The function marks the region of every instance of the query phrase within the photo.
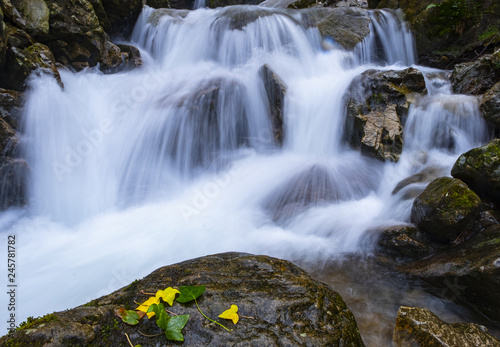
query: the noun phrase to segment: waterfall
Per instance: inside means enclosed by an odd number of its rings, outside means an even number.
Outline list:
[[[426,169],[446,176],[459,153],[487,141],[489,135],[478,113],[477,99],[449,94],[445,81],[440,81],[426,70],[429,94],[411,107],[405,123],[405,147],[397,165],[368,158],[347,146],[342,137],[345,117],[344,95],[352,80],[368,68],[388,69],[388,65],[408,66],[416,63],[413,40],[398,12],[370,11],[371,33],[352,53],[338,48],[325,50],[319,30],[304,24],[303,12],[255,6],[233,6],[216,9],[200,8],[194,11],[144,8],[132,36],[132,43],[140,47],[145,65],[137,70],[108,75],[91,68],[77,73],[61,71],[64,90],[49,76],[34,77],[25,109],[23,142],[31,173],[29,184],[30,205],[25,209],[0,213],[0,227],[19,236],[20,302],[19,316],[38,315],[74,306],[117,289],[163,265],[211,253],[227,251],[243,251],[317,263],[367,249],[366,236],[379,226],[408,223],[412,200],[405,196],[411,188],[423,189],[425,181],[395,190],[398,181]],[[281,78],[286,92],[282,103],[283,139],[278,142],[273,131],[272,112],[261,72],[264,66]]]

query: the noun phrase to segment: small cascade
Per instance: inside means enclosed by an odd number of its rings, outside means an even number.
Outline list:
[[[357,58],[358,64],[372,64],[370,63],[391,65],[396,64],[403,66],[410,66],[415,64],[417,60],[416,49],[415,43],[412,34],[402,18],[403,16],[401,9],[397,11],[385,10],[370,11],[371,26],[370,24],[370,33],[361,44],[356,47],[355,51]]]

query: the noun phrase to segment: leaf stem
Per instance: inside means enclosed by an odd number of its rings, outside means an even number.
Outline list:
[[[148,335],[143,333],[139,330],[138,332],[143,336],[148,337],[156,337],[164,334],[164,332],[159,333],[154,335]]]
[[[126,339],[127,337],[128,343],[129,343],[131,347],[134,347],[133,344],[132,344],[130,339],[127,333],[125,333]]]
[[[199,311],[202,315],[204,317],[210,321],[216,324],[217,324],[226,330],[230,332],[233,330],[229,329],[220,323],[206,316],[201,310],[198,304],[196,299],[194,299],[196,305]]]

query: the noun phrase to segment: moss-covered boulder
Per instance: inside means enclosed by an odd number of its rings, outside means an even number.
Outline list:
[[[444,298],[475,309],[493,320],[500,321],[500,297],[497,292],[500,287],[500,224],[491,226],[458,245],[442,249],[433,256],[403,266],[399,269],[430,284],[436,289],[435,293]]]
[[[453,167],[451,172],[452,176],[463,181],[480,196],[485,199],[491,200],[500,206],[500,139],[495,139],[484,146],[470,150],[459,157]]]
[[[496,127],[500,129],[500,82],[498,82],[489,90],[485,93],[482,99],[480,106],[481,115],[488,121]]]
[[[451,80],[454,92],[460,94],[468,94],[479,95],[485,93],[495,85],[500,79],[500,49],[493,54],[487,54],[472,62],[460,64],[457,64],[454,68],[451,76]]]
[[[432,181],[420,195],[414,201],[411,212],[411,222],[424,232],[432,239],[438,242],[447,243],[453,242],[461,233],[465,231],[477,216],[481,205],[481,200],[465,183],[457,179],[447,177],[443,177]]]
[[[284,104],[287,87],[283,80],[266,64],[259,69],[259,76],[261,77],[268,100],[269,106],[269,110],[274,141],[278,145],[282,145],[284,136],[283,132],[284,110]]]
[[[151,346],[166,345],[167,341],[153,319],[143,318],[137,327],[122,323],[113,311],[118,308],[133,309],[137,307],[136,302],[144,302],[149,296],[142,292],[154,293],[158,290],[185,285],[206,285],[206,291],[196,302],[207,316],[215,319],[233,304],[238,305],[238,313],[242,316],[236,325],[228,321],[222,322],[233,330],[229,332],[217,325],[211,324],[199,313],[194,302],[182,305],[176,302],[171,310],[178,314],[189,314],[190,318],[183,330],[184,338],[183,346],[226,346],[237,345],[260,346],[363,346],[353,315],[347,308],[339,294],[323,283],[314,280],[301,269],[287,261],[269,257],[237,253],[224,253],[195,259],[158,269],[143,279],[106,296],[92,301],[86,305],[48,316],[44,321],[30,323],[29,329],[22,329],[13,334],[0,338],[0,345],[16,344],[25,346],[34,345],[38,341],[38,346],[61,345],[70,341],[74,346],[127,346],[126,332],[134,345]],[[140,334],[139,330],[144,334],[160,336],[146,337]]]
[[[383,160],[398,162],[403,146],[403,129],[401,120],[407,115],[409,106],[419,96],[427,93],[424,77],[419,71],[413,68],[400,71],[387,71],[367,70],[353,80],[346,94],[347,114],[345,128],[345,139],[355,148],[360,148],[362,153]]]
[[[387,255],[393,257],[415,259],[413,260],[420,259],[431,254],[433,248],[426,235],[416,228],[408,225],[404,225],[400,226],[395,226],[382,230],[379,238],[377,244],[376,252],[380,254]]]
[[[420,64],[450,69],[458,62],[468,61],[477,56],[477,52],[488,51],[500,42],[500,7],[497,0],[423,0],[419,1],[409,0],[383,0],[378,3],[378,8],[401,8],[404,12],[412,30],[415,35]]]
[[[471,323],[459,323],[449,324],[443,321],[432,312],[426,309],[415,307],[401,307],[398,311],[393,338],[394,347],[405,347],[409,346],[420,347],[446,347],[450,346],[471,347],[481,346],[486,347],[493,347],[500,346],[500,340],[488,333],[486,327]]]

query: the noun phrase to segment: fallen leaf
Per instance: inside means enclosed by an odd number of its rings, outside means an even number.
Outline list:
[[[228,319],[232,320],[235,325],[238,322],[239,318],[239,317],[237,313],[238,309],[239,308],[235,305],[231,305],[231,308],[225,311],[219,315],[219,318]]]
[[[150,318],[156,314],[153,312],[148,312],[149,307],[154,304],[159,304],[160,302],[160,298],[154,297],[150,297],[150,298],[141,304],[136,308],[137,311],[141,311],[147,313],[148,318]]]
[[[133,310],[125,310],[123,307],[115,311],[115,314],[122,319],[123,322],[130,325],[136,325],[140,322],[139,321],[141,318],[137,312]]]
[[[179,291],[180,289],[180,293],[179,297],[175,300],[181,303],[186,303],[196,299],[203,294],[206,288],[204,285],[200,285],[202,286],[180,286]]]
[[[175,298],[176,294],[180,294],[180,291],[176,289],[170,287],[164,290],[159,290],[156,294],[156,298],[161,298],[171,306],[173,305],[173,302]]]
[[[184,337],[181,330],[183,329],[187,322],[190,316],[188,315],[179,315],[168,318],[167,325],[166,324],[165,334],[167,338],[167,339],[171,340],[180,341],[184,341]]]

